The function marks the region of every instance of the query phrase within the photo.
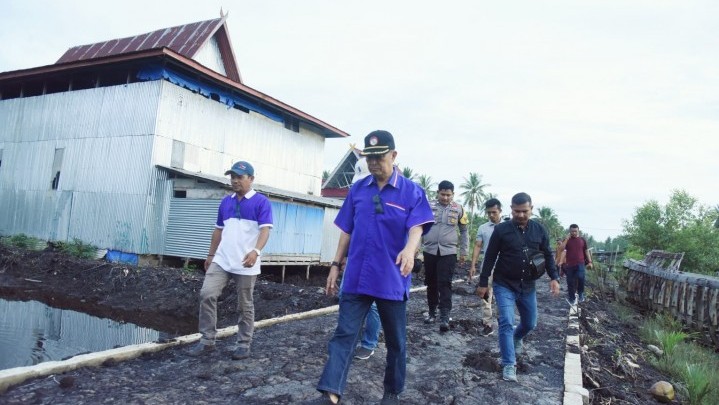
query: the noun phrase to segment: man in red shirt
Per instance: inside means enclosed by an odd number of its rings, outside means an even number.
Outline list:
[[[569,235],[563,242],[557,250],[565,252],[564,258],[565,262],[563,269],[567,279],[568,291],[567,303],[572,306],[585,301],[584,289],[585,285],[585,268],[592,268],[592,258],[585,239],[579,236],[579,228],[577,224],[571,224]]]

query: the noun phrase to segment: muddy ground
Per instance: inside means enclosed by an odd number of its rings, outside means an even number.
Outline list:
[[[121,363],[109,361],[101,367],[80,369],[63,374],[31,380],[0,394],[0,404],[85,404],[108,403],[157,404],[206,403],[271,404],[300,403],[317,395],[315,387],[326,357],[326,345],[336,325],[336,313],[319,317],[276,325],[256,330],[251,359],[233,362],[227,353],[235,340],[231,337],[218,341],[218,351],[198,360],[184,354],[186,347],[176,347]],[[412,294],[408,307],[408,378],[402,402],[413,404],[458,404],[497,403],[558,404],[562,402],[564,358],[568,308],[563,298],[551,298],[545,281],[538,285],[539,326],[526,340],[526,354],[519,360],[519,383],[502,382],[498,363],[499,353],[496,335],[481,337],[478,304],[471,285],[460,282],[455,285],[453,320],[450,332],[441,334],[435,326],[422,323],[422,314],[426,309],[426,296],[421,292]],[[0,296],[7,299],[36,299],[54,306],[130,322],[178,335],[196,333],[198,293],[202,282],[203,272],[170,267],[142,267],[71,258],[49,249],[38,253],[0,247]],[[657,403],[645,392],[660,376],[641,358],[646,354],[630,322],[621,322],[610,306],[613,296],[596,292],[582,307],[582,341],[591,344],[583,353],[584,380],[595,404],[623,403],[642,404]],[[289,272],[284,284],[278,283],[279,269],[267,267],[258,281],[255,294],[256,320],[333,305],[337,300],[322,293],[327,269],[311,269],[312,279],[304,280],[304,268]],[[381,339],[379,348],[369,360],[354,360],[343,402],[347,404],[377,403],[382,394],[385,349]],[[234,295],[229,287],[220,300],[219,327],[231,326],[236,320]],[[626,370],[617,352],[634,353],[641,368]],[[422,285],[420,273],[413,284]]]

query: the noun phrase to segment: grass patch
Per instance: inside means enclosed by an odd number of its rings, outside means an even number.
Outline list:
[[[684,382],[683,391],[687,391],[685,393],[691,404],[700,404],[704,403],[704,398],[708,399],[707,403],[717,404],[717,399],[715,394],[713,398],[708,398],[709,393],[717,390],[712,388],[712,384],[718,382],[712,380],[713,372],[704,364],[686,364],[686,367],[683,369],[682,378]]]
[[[45,241],[40,239],[23,234],[16,234],[18,235],[0,237],[0,243],[6,246],[24,249],[29,250],[36,250],[39,248],[43,249],[46,245]]]
[[[615,314],[620,321],[625,324],[631,324],[636,322],[635,315],[633,310],[615,301],[610,303],[609,305],[613,314]]]
[[[588,284],[595,288],[599,294],[612,293],[616,293],[616,291],[621,284],[622,277],[624,277],[624,273],[617,271],[617,267],[614,267],[612,271],[610,271],[610,267],[602,263],[595,263],[592,269],[586,269],[586,279]]]
[[[87,259],[94,259],[97,253],[98,248],[96,246],[82,242],[80,239],[74,238],[72,242],[59,242],[56,244],[60,251],[64,253],[78,258]]]
[[[664,355],[668,357],[673,357],[678,344],[686,340],[690,336],[683,332],[679,331],[655,330],[655,334],[660,345],[664,352]]]
[[[643,322],[640,328],[640,336],[647,342],[657,344],[663,349],[664,353],[661,357],[653,359],[652,362],[657,369],[682,382],[676,385],[676,389],[693,405],[704,404],[719,404],[719,375],[715,371],[716,366],[719,362],[719,355],[710,350],[690,341],[691,335],[681,331],[681,323],[666,315],[658,315]]]

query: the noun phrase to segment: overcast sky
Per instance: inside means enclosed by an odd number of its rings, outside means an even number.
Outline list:
[[[165,3],[129,0],[123,2],[2,0],[0,23],[0,72],[53,64],[69,47],[149,32],[153,30],[219,17],[220,7],[229,12],[228,27],[244,83],[352,134],[349,139],[331,139],[326,142],[324,168],[331,171],[352,142],[362,146],[364,135],[375,129],[387,129],[395,135],[399,165],[432,177],[436,182],[447,179],[459,186],[470,172],[477,172],[507,207],[512,195],[522,190],[532,195],[535,207],[552,207],[565,227],[573,223],[599,240],[621,234],[623,221],[631,218],[636,208],[653,198],[664,205],[673,189],[683,189],[706,205],[719,205],[718,169],[719,139],[719,1],[608,0],[594,1],[357,1],[315,0],[169,1]]]

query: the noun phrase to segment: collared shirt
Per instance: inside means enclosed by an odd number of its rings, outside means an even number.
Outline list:
[[[482,252],[483,256],[486,253],[490,238],[493,232],[496,225],[498,225],[490,221],[489,221],[479,226],[476,238],[476,241],[482,242]]]
[[[373,176],[369,176],[355,183],[351,188],[335,220],[335,224],[344,232],[350,235],[350,242],[347,261],[343,278],[343,293],[367,295],[384,299],[400,301],[408,299],[411,282],[411,274],[406,277],[401,275],[399,265],[395,264],[396,259],[407,243],[409,229],[418,225],[423,227],[423,233],[427,232],[433,224],[433,216],[424,190],[411,181],[400,175],[395,167],[387,185],[380,191]]]
[[[451,255],[456,255],[458,242],[461,256],[466,256],[468,244],[467,220],[462,206],[453,201],[446,205],[443,205],[437,200],[430,202],[430,206],[433,212],[435,224],[431,228],[429,232],[423,237],[423,251],[430,254],[442,256]]]
[[[486,251],[479,282],[479,286],[488,286],[488,279],[494,267],[493,283],[500,283],[516,291],[526,291],[535,288],[535,280],[531,280],[527,254],[524,249],[526,247],[544,253],[547,273],[551,279],[555,280],[559,279],[552,251],[549,246],[549,238],[544,227],[535,221],[529,220],[526,229],[522,229],[513,220],[503,222],[495,226]]]
[[[484,258],[486,255],[487,248],[489,244],[489,241],[496,225],[498,225],[494,223],[489,221],[479,226],[477,234],[476,241],[482,242],[481,252],[483,256],[482,258],[482,262],[480,266],[480,271],[484,262]]]
[[[254,249],[262,227],[273,227],[271,202],[263,195],[258,193],[254,190],[249,190],[239,202],[235,193],[224,198],[219,207],[216,228],[222,229],[222,237],[214,257],[213,262],[218,264],[225,271],[236,274],[247,275],[255,275],[260,274],[261,260],[258,256],[254,266],[247,268],[242,265],[245,256]]]
[[[565,249],[565,264],[568,266],[576,266],[580,264],[584,265],[587,258],[585,254],[586,250],[588,249],[587,244],[585,239],[581,237],[570,237],[567,241]]]

